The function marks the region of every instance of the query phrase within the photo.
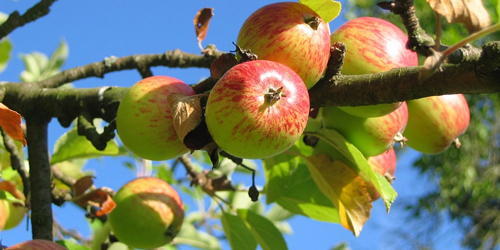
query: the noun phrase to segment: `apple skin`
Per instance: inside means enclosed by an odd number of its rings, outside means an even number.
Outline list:
[[[322,109],[323,121],[326,128],[334,129],[344,136],[345,139],[357,147],[366,157],[378,155],[389,149],[393,144],[398,133],[403,133],[408,120],[408,109],[406,103],[404,102],[398,109],[386,115],[378,117],[364,118],[353,116],[344,112],[337,107],[326,107]]]
[[[6,202],[2,201],[0,203],[0,231],[2,231],[4,229],[6,222],[8,219],[9,212],[7,207]]]
[[[249,49],[258,56],[258,59],[275,61],[286,65],[296,72],[302,78],[308,89],[315,85],[324,74],[326,69],[330,53],[330,30],[329,25],[322,20],[319,15],[307,6],[297,2],[278,2],[261,7],[247,18],[239,32],[236,44],[244,49]]]
[[[134,248],[149,249],[156,248],[169,243],[176,236],[180,229],[184,218],[184,206],[179,195],[175,189],[166,182],[158,178],[152,177],[142,177],[133,180],[121,187],[113,198],[116,204],[115,209],[110,213],[108,218],[112,230],[114,234],[121,242]]]
[[[301,78],[291,69],[283,64],[272,61],[258,60],[238,64],[225,73],[215,85],[207,100],[205,117],[208,129],[214,140],[222,150],[237,157],[252,159],[260,159],[270,157],[280,153],[291,147],[299,139],[307,124],[310,106],[309,94]],[[277,99],[273,102],[269,102],[268,95],[273,95],[272,90],[277,91],[282,87],[282,93],[275,92]]]
[[[118,108],[116,121],[117,125],[117,132],[125,147],[141,158],[152,160],[163,160],[172,159],[189,151],[176,134],[172,120],[172,116],[168,100],[168,96],[172,93],[182,93],[186,95],[194,95],[195,93],[190,86],[178,79],[166,76],[154,76],[143,79],[132,86],[123,98]]]
[[[427,154],[437,154],[446,150],[452,143],[455,139],[466,131],[470,121],[470,114],[469,107],[465,98],[462,94],[449,94],[451,95],[434,96],[408,101],[409,118],[407,127],[403,135],[407,138],[406,144],[417,151]]]
[[[6,248],[6,250],[68,250],[68,249],[54,242],[46,240],[36,239],[35,240],[31,240],[23,242],[20,243],[10,247]]]
[[[346,45],[346,52],[344,62],[342,68],[342,74],[349,75],[371,74],[388,71],[394,68],[413,66],[418,66],[418,57],[416,53],[406,48],[408,37],[403,31],[393,24],[380,18],[370,17],[359,17],[346,22],[333,32],[331,36],[331,43],[342,42]],[[346,106],[340,107],[343,111],[355,116],[366,117],[375,117],[387,114],[398,108],[401,104],[401,102],[390,104],[384,104],[352,107]]]
[[[392,183],[395,173],[397,160],[396,159],[396,154],[394,148],[391,147],[388,151],[382,153],[382,154],[370,157],[367,158],[369,164],[375,172],[377,172],[385,177],[388,181]],[[367,183],[367,189],[369,194],[372,199],[374,201],[380,198],[380,194],[371,183]]]

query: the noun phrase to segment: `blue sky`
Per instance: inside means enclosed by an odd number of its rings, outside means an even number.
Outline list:
[[[157,0],[145,1],[132,0],[126,1],[110,0],[105,1],[89,0],[85,1],[58,1],[53,4],[49,15],[16,30],[8,36],[14,45],[12,58],[6,70],[0,74],[0,81],[19,81],[19,75],[24,67],[18,55],[38,51],[50,55],[62,39],[69,44],[70,54],[63,70],[103,60],[105,57],[114,56],[118,57],[146,53],[161,53],[167,50],[179,49],[190,53],[199,53],[193,25],[193,18],[197,11],[204,7],[213,7],[215,13],[203,45],[214,44],[222,51],[234,50],[233,45],[240,27],[248,16],[258,8],[273,1],[225,1],[161,1]],[[427,190],[426,180],[419,177],[417,172],[411,169],[410,165],[417,155],[414,151],[409,150],[399,157],[394,186],[399,196],[390,214],[385,214],[385,208],[380,201],[375,202],[371,217],[358,239],[338,224],[329,224],[298,216],[290,220],[294,233],[285,237],[290,249],[329,249],[336,244],[346,241],[352,249],[395,249],[391,243],[397,236],[391,231],[403,226],[407,223],[398,202],[411,200]],[[96,186],[107,186],[116,190],[122,185],[134,177],[134,173],[123,166],[124,159],[107,157],[100,160],[91,160],[85,169],[90,169],[97,173]],[[124,71],[106,75],[104,79],[92,78],[74,82],[75,87],[86,88],[101,86],[130,86],[141,78],[137,71]],[[83,235],[88,236],[90,231],[85,221],[83,212],[71,204],[66,204],[62,208],[54,207],[55,216],[66,228],[79,230]],[[195,83],[209,75],[208,69],[173,69],[157,67],[152,69],[155,75],[169,75],[183,80],[188,83]],[[446,224],[436,237],[436,248],[459,249],[456,227],[452,224]],[[0,237],[5,245],[11,245],[31,238],[31,232],[25,228],[25,221],[15,229],[0,232]],[[38,2],[31,0],[2,0],[0,11],[8,14],[15,10],[24,13],[26,9]],[[55,120],[50,124],[49,141],[51,150],[57,138],[65,131]],[[335,29],[345,21],[340,17],[330,23],[331,30]],[[257,180],[260,185],[264,185],[265,181],[261,173]],[[249,182],[249,177],[242,181]]]

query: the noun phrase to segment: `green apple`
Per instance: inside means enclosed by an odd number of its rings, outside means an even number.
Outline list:
[[[351,75],[370,74],[388,71],[394,68],[413,66],[418,66],[418,58],[416,53],[406,48],[408,37],[403,31],[393,24],[380,18],[370,17],[359,17],[346,22],[337,29],[331,35],[331,43],[340,42],[346,44],[346,52],[344,62],[342,68],[342,74]],[[352,107],[344,106],[339,108],[352,115],[363,117],[375,117],[385,115],[397,109],[401,104],[401,102],[390,104],[384,104]]]
[[[117,127],[117,133],[126,148],[141,158],[152,160],[163,160],[172,159],[189,151],[178,137],[173,124],[172,115],[167,97],[172,93],[181,93],[185,95],[191,95],[195,94],[191,87],[182,81],[172,77],[164,76],[154,76],[143,79],[132,86],[127,92],[123,98],[118,108],[116,121]]]
[[[366,157],[378,155],[389,149],[395,142],[396,136],[400,136],[404,130],[408,119],[408,110],[405,101],[398,109],[384,116],[365,118],[354,116],[346,113],[337,107],[326,107],[322,109],[323,121],[326,128],[334,129],[344,136],[345,139],[357,147]]]
[[[244,49],[249,49],[258,56],[258,59],[275,61],[286,65],[296,72],[302,79],[308,88],[313,87],[323,75],[326,69],[330,53],[330,30],[328,24],[321,19],[318,14],[307,6],[297,2],[279,2],[264,6],[259,9],[250,15],[244,23],[239,32],[236,44]]]
[[[278,154],[293,146],[300,137],[307,125],[310,103],[308,92],[301,78],[291,69],[285,65],[274,61],[258,60],[238,64],[225,73],[215,85],[210,94],[207,101],[205,114],[207,127],[214,140],[222,150],[237,157],[252,159],[262,159]]]
[[[26,241],[7,248],[6,250],[68,250],[68,249],[56,243],[51,241],[38,239],[37,239]]]
[[[108,218],[112,231],[117,238],[122,242],[133,248],[150,249],[160,247],[170,242],[178,234],[184,218],[184,206],[176,190],[166,182],[158,178],[150,177],[141,177],[133,180],[121,187],[113,198],[116,204],[115,209],[110,213]]]

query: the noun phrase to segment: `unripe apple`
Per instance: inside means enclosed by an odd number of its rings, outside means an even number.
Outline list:
[[[342,74],[351,75],[370,74],[388,71],[394,68],[413,66],[418,66],[418,58],[416,53],[406,48],[408,37],[403,31],[393,24],[380,18],[370,17],[359,17],[346,22],[333,32],[331,36],[331,43],[340,42],[346,44],[346,50],[344,62],[342,68]],[[351,107],[345,106],[339,108],[352,115],[363,117],[373,117],[385,115],[397,109],[401,103],[396,103]]]
[[[1,201],[0,204],[0,231],[2,231],[4,229],[6,222],[8,219],[8,210],[7,206],[5,202]]]
[[[158,178],[150,177],[141,177],[133,180],[121,187],[113,198],[116,204],[115,209],[110,213],[108,218],[112,230],[115,236],[122,242],[134,248],[149,249],[156,248],[169,243],[178,234],[184,218],[184,206],[176,190],[166,182]]]
[[[23,242],[7,248],[6,250],[68,250],[68,249],[54,242],[46,240],[36,239],[35,240],[31,240]]]
[[[330,54],[330,30],[328,24],[321,19],[318,14],[307,6],[297,2],[278,2],[262,7],[249,16],[241,28],[238,35],[237,41],[237,45],[244,49],[249,49],[258,56],[258,59],[275,61],[286,65],[296,72],[302,79],[308,88],[311,88],[324,74]]]
[[[266,158],[280,153],[291,147],[300,137],[306,126],[309,113],[310,102],[308,92],[301,78],[291,69],[283,64],[271,61],[257,60],[238,64],[226,72],[215,85],[210,94],[207,101],[205,114],[207,127],[214,140],[221,149],[232,155],[243,158],[256,159]]]
[[[428,154],[437,154],[442,152],[448,148],[456,138],[465,132],[470,122],[470,111],[465,97],[461,94],[453,94],[449,95],[434,96],[408,101],[408,107],[409,113],[408,124],[404,134],[407,139],[407,145],[420,152]]]
[[[388,181],[392,182],[394,180],[394,176],[396,168],[396,154],[394,148],[391,147],[389,150],[379,155],[373,156],[367,158],[368,162],[372,169],[385,177]],[[372,183],[367,183],[367,189],[369,194],[373,201],[374,201],[380,198],[380,194],[375,188]]]
[[[396,110],[386,115],[378,117],[364,118],[350,115],[344,112],[337,107],[325,107],[322,112],[324,124],[326,128],[334,129],[344,136],[344,138],[358,148],[366,157],[378,155],[389,149],[394,144],[396,137],[401,135],[405,128],[408,118],[408,111],[406,103],[404,103]]]
[[[127,92],[123,98],[118,108],[116,121],[118,134],[125,147],[141,158],[152,160],[165,160],[177,157],[189,151],[177,135],[174,128],[168,97],[172,93],[181,93],[185,95],[191,95],[195,94],[191,87],[182,81],[172,77],[164,76],[154,76],[143,79],[132,86]]]
[[[16,203],[5,200],[3,200],[4,205],[5,205],[8,216],[5,225],[4,230],[10,229],[15,227],[21,223],[26,214],[26,209],[23,203]],[[25,197],[23,193],[17,189],[11,191],[11,194],[15,197],[23,201],[26,201]],[[4,182],[8,182],[6,181],[1,181]],[[16,184],[11,184],[14,185]]]

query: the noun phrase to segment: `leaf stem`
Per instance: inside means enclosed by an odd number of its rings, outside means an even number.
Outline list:
[[[500,23],[496,23],[496,24],[490,26],[486,28],[472,34],[460,41],[454,45],[448,48],[441,53],[445,57],[449,55],[456,50],[462,47],[468,43],[481,37],[495,32],[499,30],[500,30]]]

